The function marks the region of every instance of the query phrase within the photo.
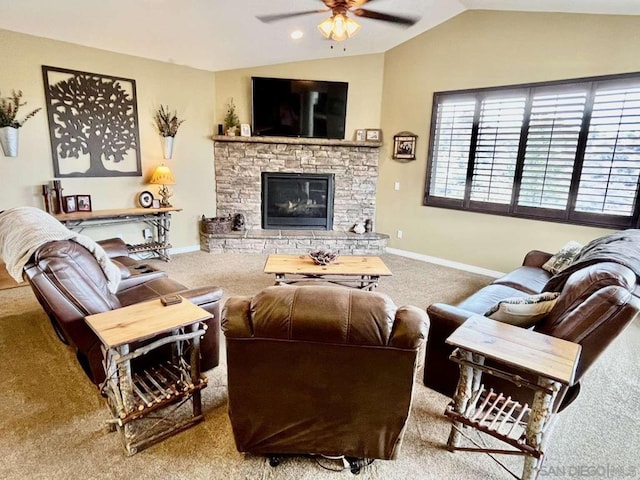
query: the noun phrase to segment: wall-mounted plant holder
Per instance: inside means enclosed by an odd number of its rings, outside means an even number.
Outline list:
[[[0,143],[5,157],[18,157],[19,134],[18,136],[19,129],[14,127],[2,127],[0,130]]]
[[[170,136],[161,137],[163,138],[163,145],[162,143],[163,151],[163,155],[164,159],[172,159],[174,140],[175,137]]]
[[[416,159],[415,153],[416,149],[417,135],[408,131],[404,131],[394,135],[393,159],[401,161],[411,161]]]

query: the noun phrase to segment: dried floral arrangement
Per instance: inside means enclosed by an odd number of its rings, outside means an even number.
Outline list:
[[[29,119],[41,110],[40,107],[28,113],[22,121],[16,119],[20,107],[26,106],[26,102],[21,102],[22,95],[23,95],[21,90],[17,91],[13,90],[11,96],[0,98],[0,128],[5,127],[10,127],[19,128]]]
[[[161,105],[160,109],[156,111],[154,118],[155,122],[160,134],[164,137],[175,137],[179,127],[185,120],[178,120],[177,115],[177,111],[171,112],[167,106],[165,111],[164,105]]]

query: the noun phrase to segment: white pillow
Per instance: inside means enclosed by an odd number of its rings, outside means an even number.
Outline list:
[[[575,241],[570,241],[565,245],[546,262],[542,266],[542,268],[555,275],[569,266],[574,260],[582,248],[583,245]]]
[[[540,294],[524,297],[507,298],[499,302],[491,308],[485,314],[486,317],[496,320],[525,328],[531,327],[551,311],[557,300],[560,292],[544,292]]]

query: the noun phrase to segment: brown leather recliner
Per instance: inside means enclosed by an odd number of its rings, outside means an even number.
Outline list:
[[[313,286],[267,288],[253,297],[232,297],[225,304],[222,322],[227,344],[229,413],[237,448],[241,452],[274,456],[286,454],[312,454],[374,459],[394,459],[398,454],[410,409],[419,349],[428,330],[428,318],[423,310],[409,306],[397,308],[386,295],[339,287]]]
[[[24,268],[24,276],[29,282],[39,302],[48,315],[55,330],[60,339],[75,349],[78,360],[88,377],[97,385],[105,379],[101,342],[85,321],[85,316],[114,309],[176,293],[211,313],[213,317],[207,321],[208,329],[201,343],[201,367],[203,371],[213,368],[219,364],[219,314],[222,291],[218,286],[190,289],[171,279],[163,272],[129,257],[126,245],[121,239],[110,239],[99,243],[121,271],[122,279],[115,295],[109,291],[104,273],[93,255],[81,245],[73,241],[55,241],[46,243],[39,247]],[[168,354],[160,350],[157,355]]]

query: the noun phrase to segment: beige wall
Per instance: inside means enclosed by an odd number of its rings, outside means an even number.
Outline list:
[[[28,104],[26,108],[45,107],[45,102],[41,66],[45,65],[129,78],[136,81],[143,177],[61,179],[65,194],[90,194],[94,209],[126,208],[135,206],[138,192],[149,190],[157,196],[157,187],[146,183],[155,166],[164,162],[172,169],[177,183],[173,188],[172,204],[184,210],[173,215],[170,241],[174,247],[185,248],[199,245],[198,226],[197,220],[203,213],[211,217],[215,212],[215,199],[213,161],[213,147],[210,137],[214,130],[215,80],[213,73],[104,51],[46,39],[0,30],[0,58],[4,59],[0,73],[0,91],[3,97],[9,95],[12,89],[21,89]],[[50,182],[54,177],[47,119],[44,109],[20,129],[19,157],[7,159],[0,154],[0,171],[2,175],[2,187],[0,191],[0,210],[21,205],[43,207],[40,185]],[[186,120],[176,136],[173,158],[165,161],[162,157],[161,139],[152,121],[153,113],[160,104],[168,105]],[[104,238],[108,235],[122,233],[126,241],[138,244],[142,239],[142,224],[131,226],[125,225],[108,229],[88,229],[83,232],[96,239]]]
[[[536,248],[554,251],[571,238],[585,243],[608,230],[422,207],[432,94],[438,91],[640,71],[640,17],[632,17],[468,11],[384,54],[311,61],[212,73],[0,30],[0,52],[4,61],[0,74],[2,96],[21,88],[30,107],[45,106],[41,64],[136,79],[143,169],[144,177],[63,179],[64,193],[90,193],[95,209],[132,207],[140,190],[157,190],[145,183],[154,167],[163,162],[160,139],[152,123],[152,114],[159,103],[171,105],[186,120],[176,138],[173,160],[166,161],[177,178],[173,203],[185,210],[173,216],[171,241],[176,248],[198,245],[198,217],[215,215],[215,189],[210,136],[224,117],[228,100],[233,97],[242,123],[250,123],[250,76],[258,76],[349,81],[346,133],[349,139],[357,128],[383,128],[385,144],[382,151],[377,201],[376,230],[391,235],[390,247],[496,270],[508,270],[519,264],[525,251]],[[21,205],[42,206],[39,186],[54,179],[46,115],[42,111],[20,130],[20,155],[16,158],[0,158],[0,166],[3,177],[0,193],[0,209]],[[418,133],[417,161],[403,164],[391,160],[392,135],[404,129]],[[142,225],[118,227],[111,231],[85,230],[95,238],[103,238],[109,233],[123,233],[126,241],[140,242]],[[404,232],[403,240],[394,238],[398,229]],[[394,191],[394,182],[400,182],[400,191]]]
[[[584,243],[610,230],[470,213],[422,206],[433,92],[640,71],[640,17],[526,13],[483,11],[468,11],[388,52],[385,57],[382,126],[387,140],[382,153],[377,202],[376,230],[391,235],[390,247],[500,271],[506,271],[521,263],[524,252],[535,248],[554,252],[571,239]],[[409,163],[399,163],[391,159],[391,139],[394,134],[407,129],[418,134],[417,160]],[[403,239],[396,239],[397,230],[403,230]],[[394,191],[394,182],[400,182],[400,191]]]
[[[228,102],[232,97],[237,109],[237,113],[241,123],[251,123],[251,76],[306,79],[349,82],[345,134],[347,139],[353,138],[354,130],[365,128],[380,128],[380,118],[384,60],[384,54],[377,54],[283,64],[245,69],[216,72],[216,123],[222,123]]]

